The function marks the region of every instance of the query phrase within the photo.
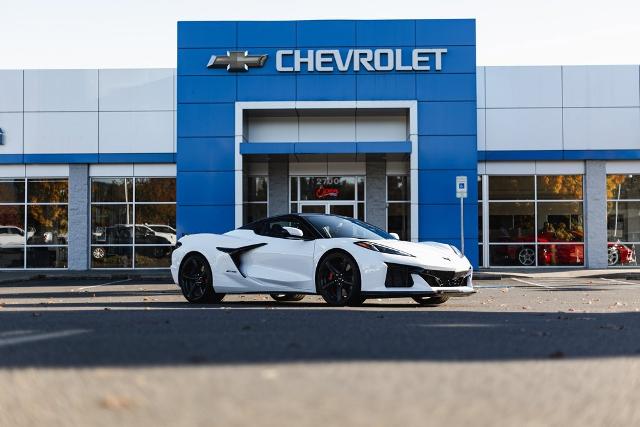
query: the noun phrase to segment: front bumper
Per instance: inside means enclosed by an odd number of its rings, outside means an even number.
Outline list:
[[[403,263],[399,263],[397,258],[392,261],[387,260],[369,268],[361,268],[362,281],[361,288],[363,295],[370,297],[398,297],[446,295],[454,297],[471,295],[475,293],[473,285],[473,272],[468,263],[464,265],[459,265],[457,270],[438,269],[417,264],[410,265]]]

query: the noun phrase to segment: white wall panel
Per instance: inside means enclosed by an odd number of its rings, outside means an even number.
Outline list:
[[[299,142],[335,142],[356,141],[356,131],[355,116],[339,116],[335,117],[329,116],[303,116],[299,118]]]
[[[486,163],[481,161],[477,163],[477,170],[479,175],[483,175],[486,174]]]
[[[328,162],[327,169],[327,174],[331,176],[332,175],[366,175],[366,162]]]
[[[485,67],[486,81],[486,108],[544,107],[562,107],[561,67]]]
[[[38,113],[24,113],[24,154],[89,153],[98,153],[98,112],[40,112]]]
[[[485,108],[486,105],[485,100],[485,67],[476,67],[476,86],[477,108]]]
[[[356,140],[364,142],[367,141],[406,141],[408,138],[408,119],[406,115],[356,115]]]
[[[134,175],[133,164],[91,164],[89,170],[89,175],[92,177],[129,177]]]
[[[584,161],[536,161],[535,164],[536,169],[535,172],[540,175],[577,174],[584,174],[585,170]]]
[[[628,65],[624,66],[563,66],[563,100],[565,107],[617,107],[640,106],[640,71],[638,65]]]
[[[568,150],[628,149],[640,149],[640,108],[570,108],[564,110],[564,148]]]
[[[487,175],[531,175],[535,174],[535,161],[516,161],[514,162],[485,162],[485,171]]]
[[[176,164],[134,164],[134,176],[147,177],[175,177],[177,173],[176,172]]]
[[[481,151],[486,150],[486,131],[485,122],[486,110],[482,109],[477,109],[477,149]]]
[[[409,166],[410,166],[408,161],[391,161],[387,160],[386,165],[386,173],[390,175],[409,174]]]
[[[125,69],[115,70],[100,70],[99,74],[100,98],[100,111],[144,111],[174,110],[174,69]]]
[[[98,111],[98,70],[24,70],[24,111]]]
[[[4,133],[4,145],[0,145],[0,154],[23,154],[23,113],[0,113],[0,127]]]
[[[5,165],[4,164],[0,166],[0,178],[21,178],[25,177],[25,165],[17,165],[15,164]]]
[[[289,167],[289,174],[291,175],[306,176],[304,175],[311,176],[316,175],[323,176],[328,174],[328,162],[290,162]]]
[[[630,161],[606,161],[606,172],[609,174],[640,174],[640,161],[628,160]]]
[[[562,108],[545,108],[543,109],[486,109],[486,150],[562,150]]]
[[[21,112],[23,108],[23,70],[0,70],[0,112]]]
[[[293,116],[284,116],[282,117],[252,117],[247,120],[247,130],[246,135],[248,142],[296,142],[298,139],[298,126],[297,117]]]
[[[31,164],[26,165],[25,173],[27,177],[69,177],[69,164],[37,164],[33,165]]]
[[[173,152],[173,114],[170,110],[163,112],[100,112],[100,145],[99,149],[101,153],[160,153]]]

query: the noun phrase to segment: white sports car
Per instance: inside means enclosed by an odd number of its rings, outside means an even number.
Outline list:
[[[417,302],[424,305],[442,304],[451,296],[466,296],[474,293],[472,282],[472,268],[466,257],[454,246],[432,242],[415,243],[398,240],[397,236],[354,218],[320,214],[289,214],[260,220],[224,234],[195,234],[182,237],[177,243],[172,255],[171,273],[186,299],[193,303],[218,302],[227,294],[258,293],[270,294],[276,301],[299,301],[307,294],[320,294],[328,304],[337,306],[362,304],[369,297],[411,297]]]

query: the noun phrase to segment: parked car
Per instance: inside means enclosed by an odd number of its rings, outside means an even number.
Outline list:
[[[106,227],[97,227],[95,232],[93,233],[94,243],[104,244],[106,246],[94,246],[92,250],[92,256],[96,259],[101,259],[108,255],[108,245],[124,245],[133,243],[133,236],[134,225],[118,224],[118,225]],[[171,241],[169,238],[157,235],[152,229],[145,225],[135,224],[135,243],[142,245],[159,245],[153,248],[152,253],[154,257],[160,258],[170,253],[172,248],[167,245],[171,245]]]
[[[619,242],[613,243],[608,243],[608,266],[621,265],[636,265],[636,258],[635,247],[633,244],[631,247],[623,244]]]
[[[149,228],[154,231],[157,236],[163,237],[167,239],[171,244],[175,246],[176,242],[176,230],[172,227],[168,225],[158,224],[144,224]]]
[[[225,294],[262,293],[269,294],[277,301],[299,301],[307,294],[319,294],[328,304],[337,306],[361,304],[366,298],[412,297],[418,303],[426,306],[441,304],[453,297],[473,295],[472,268],[468,260],[455,246],[434,242],[406,242],[374,226],[353,218],[321,214],[289,214],[260,220],[223,234],[193,234],[180,238],[172,255],[171,271],[173,279],[188,301],[196,303],[221,301]]]
[[[0,225],[0,246],[19,246],[25,244],[25,233],[23,229],[19,227],[15,226],[8,226]]]

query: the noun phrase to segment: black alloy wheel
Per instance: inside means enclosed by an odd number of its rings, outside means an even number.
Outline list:
[[[300,301],[305,298],[305,294],[270,294],[271,298],[276,301],[279,302],[293,302]]]
[[[419,304],[425,306],[435,306],[440,305],[448,301],[449,297],[450,296],[440,295],[439,296],[427,297],[412,297],[413,300]]]
[[[204,256],[198,253],[194,253],[186,256],[181,265],[179,276],[179,284],[185,298],[192,303],[212,303],[219,302],[224,298],[225,294],[215,293],[213,286],[213,276],[208,262]]]
[[[356,262],[349,254],[342,252],[333,252],[324,257],[318,267],[316,275],[316,283],[317,291],[329,305],[335,306],[358,305],[362,303],[360,291],[360,273]]]

